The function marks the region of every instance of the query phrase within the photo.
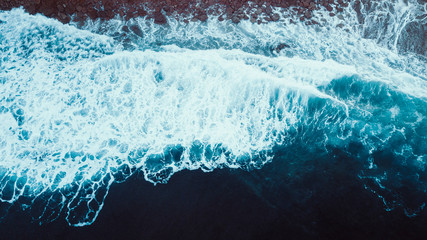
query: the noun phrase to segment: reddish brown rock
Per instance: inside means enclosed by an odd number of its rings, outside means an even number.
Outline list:
[[[232,22],[236,24],[240,22],[240,18],[236,15],[234,15],[234,17],[233,15],[231,19],[232,21]]]
[[[200,14],[202,15],[198,15],[198,20],[202,21],[203,22],[207,20],[208,18],[209,17],[205,14]]]
[[[265,8],[264,11],[266,14],[271,14],[272,12],[272,8],[269,6]]]
[[[167,23],[167,19],[166,18],[160,11],[156,11],[154,14],[154,22],[157,24],[163,24]]]
[[[270,17],[272,21],[278,21],[280,18],[279,14],[275,13],[270,16],[272,17]]]
[[[22,6],[31,14],[40,13],[50,17],[54,17],[63,22],[69,21],[70,16],[74,16],[77,21],[87,18],[95,18],[110,19],[118,15],[128,20],[134,17],[147,15],[154,19],[155,23],[162,24],[167,23],[165,15],[170,16],[176,14],[193,17],[197,21],[206,21],[211,14],[219,16],[220,22],[224,18],[223,14],[234,23],[239,23],[242,19],[254,22],[260,22],[259,16],[268,21],[277,21],[279,16],[273,13],[273,7],[287,8],[293,6],[299,7],[299,16],[303,20],[312,16],[311,11],[318,9],[320,5],[326,7],[328,11],[333,11],[342,12],[344,8],[348,6],[348,0],[306,0],[252,0],[252,6],[256,8],[255,15],[248,16],[245,12],[249,7],[248,0],[162,0],[158,1],[148,0],[72,0],[0,0],[0,10],[6,10]],[[143,6],[149,7],[147,13]]]

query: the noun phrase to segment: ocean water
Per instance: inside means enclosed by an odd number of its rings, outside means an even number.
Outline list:
[[[303,178],[307,173],[331,167],[338,160],[351,168],[341,170],[358,179],[369,193],[381,200],[385,212],[400,208],[409,217],[414,217],[423,211],[427,197],[427,49],[426,45],[427,19],[425,2],[397,1],[364,1],[360,6],[353,3],[338,16],[332,17],[324,10],[313,12],[318,25],[306,25],[285,11],[280,21],[258,25],[246,21],[236,24],[210,17],[207,22],[191,22],[187,24],[170,18],[167,25],[159,26],[144,18],[64,24],[40,15],[30,15],[21,9],[0,12],[0,211],[2,219],[8,219],[9,208],[18,206],[39,225],[62,219],[72,226],[87,226],[95,222],[103,207],[111,186],[117,183],[125,184],[128,178],[137,175],[155,185],[166,184],[181,170],[201,170],[207,174],[218,169],[239,169],[246,174],[270,166],[263,176],[254,176],[245,183],[270,204],[279,206],[286,203],[285,198],[264,196],[265,186],[258,183],[267,179],[284,179]]]

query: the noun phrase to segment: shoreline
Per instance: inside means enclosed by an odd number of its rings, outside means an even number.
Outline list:
[[[146,17],[149,19],[154,19],[155,24],[167,24],[166,16],[185,17],[183,22],[196,21],[206,21],[210,15],[217,16],[220,21],[226,20],[230,20],[234,23],[238,23],[242,20],[250,20],[251,22],[260,24],[265,22],[278,21],[281,17],[272,8],[278,8],[282,10],[294,8],[294,13],[302,21],[307,21],[307,24],[316,24],[317,22],[311,19],[313,10],[324,8],[329,11],[331,16],[343,11],[343,9],[349,5],[348,0],[256,0],[252,1],[222,0],[168,0],[158,1],[144,0],[140,1],[130,0],[116,0],[114,3],[108,0],[102,0],[98,1],[90,0],[86,1],[78,0],[37,0],[33,1],[23,0],[0,0],[0,10],[9,10],[13,8],[22,7],[31,14],[35,14],[40,13],[48,17],[55,18],[64,23],[72,21],[83,21],[89,18],[107,20],[119,16],[127,20],[137,17]]]

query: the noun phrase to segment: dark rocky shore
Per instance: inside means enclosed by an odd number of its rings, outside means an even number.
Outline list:
[[[333,14],[343,11],[343,7],[348,6],[348,0],[256,0],[252,1],[242,0],[163,0],[159,1],[147,0],[61,0],[0,0],[0,9],[7,10],[21,6],[27,11],[32,14],[41,13],[49,17],[55,18],[65,23],[73,20],[78,21],[88,18],[95,19],[111,19],[118,15],[127,19],[140,16],[146,16],[149,18],[153,18],[156,23],[161,24],[167,23],[165,16],[173,16],[182,18],[186,21],[206,21],[209,15],[218,16],[219,20],[229,19],[236,23],[244,19],[260,23],[268,21],[277,21],[281,17],[273,11],[273,7],[279,7],[283,9],[294,7],[296,13],[301,20],[310,20],[312,16],[311,11],[322,8],[325,8]],[[309,23],[316,23],[312,21],[306,21]]]

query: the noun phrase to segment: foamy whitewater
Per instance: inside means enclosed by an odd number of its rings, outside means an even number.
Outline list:
[[[3,217],[7,217],[7,210],[13,204],[19,204],[41,223],[52,221],[64,214],[70,226],[83,226],[93,223],[101,210],[111,184],[124,181],[135,172],[142,172],[146,180],[155,184],[166,183],[173,174],[184,169],[210,171],[219,168],[239,168],[250,170],[274,161],[275,147],[291,152],[294,144],[310,146],[312,157],[337,147],[367,166],[358,176],[366,183],[366,189],[375,193],[384,201],[386,211],[403,204],[408,216],[416,215],[424,206],[424,202],[413,202],[399,195],[398,186],[410,182],[409,188],[426,195],[427,185],[427,129],[426,6],[415,1],[373,1],[360,7],[349,6],[339,17],[330,17],[324,9],[313,13],[320,25],[308,26],[301,22],[291,25],[289,12],[280,13],[285,16],[280,21],[259,25],[244,21],[238,24],[217,21],[213,16],[206,23],[194,22],[186,24],[170,18],[165,26],[154,25],[152,20],[141,18],[129,20],[89,21],[82,25],[73,24],[67,25],[40,15],[32,16],[20,9],[0,12],[0,197]],[[390,168],[383,167],[378,159],[385,156],[393,160]],[[280,52],[275,48],[281,44],[285,46]]]

